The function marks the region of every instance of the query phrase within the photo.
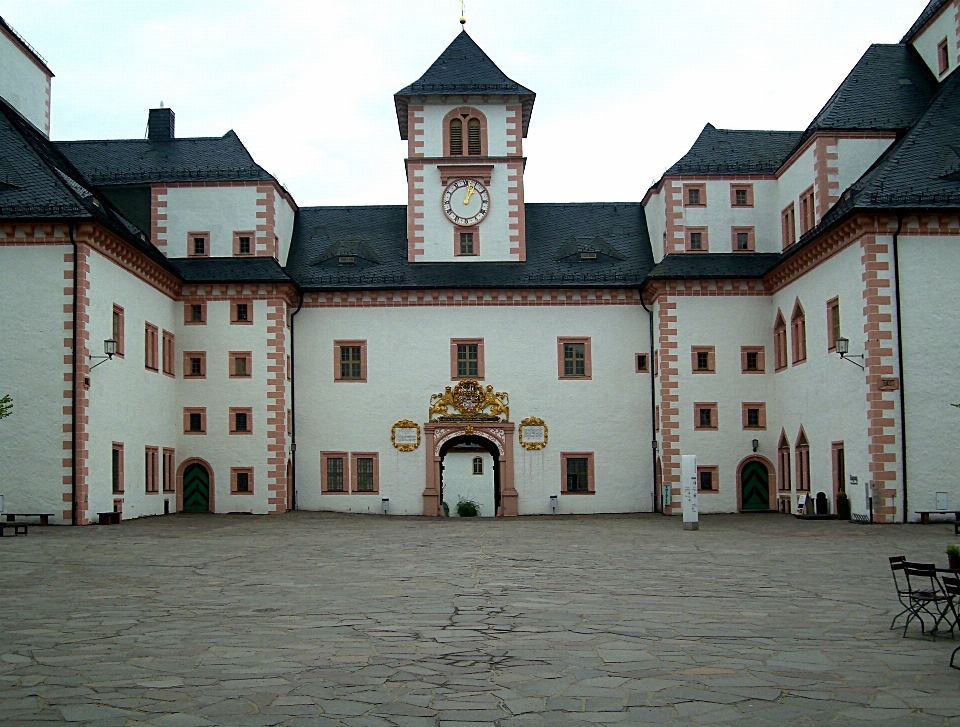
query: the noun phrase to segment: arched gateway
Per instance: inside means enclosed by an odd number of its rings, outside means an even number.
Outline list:
[[[515,425],[509,421],[509,396],[503,392],[494,392],[493,386],[482,387],[476,380],[462,380],[454,387],[447,387],[444,393],[431,397],[430,420],[424,427],[427,460],[425,489],[423,493],[423,515],[438,516],[442,514],[441,486],[442,478],[441,467],[445,445],[457,439],[476,437],[491,443],[496,452],[499,480],[499,496],[498,515],[513,516],[518,515],[518,495],[514,483],[513,441]]]

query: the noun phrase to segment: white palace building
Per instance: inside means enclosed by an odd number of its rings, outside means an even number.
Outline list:
[[[640,200],[589,204],[526,204],[523,142],[532,127],[535,93],[508,76],[462,31],[421,77],[394,95],[408,188],[406,206],[302,207],[248,152],[237,135],[178,139],[172,109],[151,109],[145,140],[49,141],[51,72],[43,59],[0,19],[0,390],[15,406],[0,423],[0,493],[6,513],[52,513],[54,523],[86,524],[114,512],[126,519],[185,511],[280,513],[293,509],[437,516],[471,499],[484,516],[680,511],[681,455],[695,454],[701,513],[813,510],[865,518],[871,493],[875,521],[916,521],[921,511],[960,509],[959,365],[951,350],[960,337],[960,35],[960,0],[932,0],[899,44],[871,46],[804,131],[727,131],[708,124],[686,154]]]

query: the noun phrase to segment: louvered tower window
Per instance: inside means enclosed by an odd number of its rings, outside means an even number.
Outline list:
[[[452,119],[450,123],[450,152],[451,156],[458,156],[463,155],[463,122],[459,119]]]
[[[472,156],[479,156],[481,153],[481,129],[479,119],[473,118],[468,121],[468,154]]]

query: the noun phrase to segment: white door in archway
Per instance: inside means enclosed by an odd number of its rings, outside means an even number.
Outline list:
[[[493,458],[491,454],[482,448],[453,447],[445,456],[443,462],[443,500],[449,507],[450,516],[456,516],[456,505],[460,499],[471,500],[479,505],[480,517],[492,517],[496,515],[495,504]]]

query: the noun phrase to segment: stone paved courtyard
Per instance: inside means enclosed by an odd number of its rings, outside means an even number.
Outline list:
[[[0,724],[30,726],[57,722],[109,726],[261,725],[379,727],[444,727],[458,725],[822,725],[960,725],[960,672],[947,667],[953,641],[902,637],[887,627],[896,608],[886,556],[894,554],[945,564],[944,545],[955,540],[950,525],[871,527],[770,515],[704,517],[700,532],[683,532],[679,518],[632,516],[451,520],[294,513],[278,517],[181,515],[84,528],[32,527],[28,537],[0,539]]]

